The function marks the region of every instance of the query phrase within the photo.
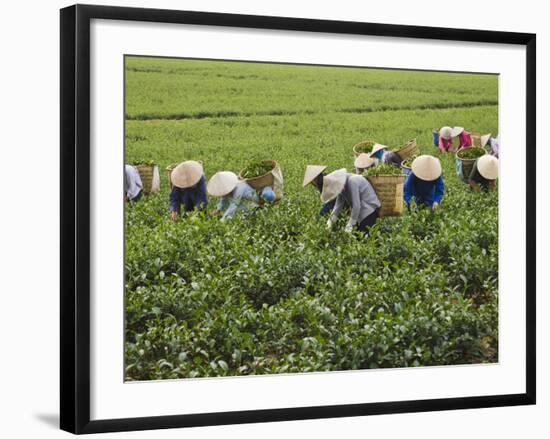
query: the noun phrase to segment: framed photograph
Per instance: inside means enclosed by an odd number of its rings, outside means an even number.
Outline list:
[[[535,62],[536,40],[533,34],[196,12],[75,5],[61,10],[61,428],[74,433],[86,433],[535,404]]]

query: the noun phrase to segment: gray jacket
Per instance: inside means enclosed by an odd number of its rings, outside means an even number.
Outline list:
[[[336,221],[342,209],[347,203],[351,208],[351,215],[347,225],[355,226],[381,206],[380,202],[373,187],[364,176],[348,173],[346,182],[343,190],[338,196],[332,214],[332,221]]]

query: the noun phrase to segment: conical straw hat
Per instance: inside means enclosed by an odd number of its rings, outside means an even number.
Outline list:
[[[452,138],[452,128],[447,126],[445,126],[440,129],[439,134],[443,139],[447,139],[447,140]]]
[[[303,187],[307,186],[310,183],[327,168],[327,166],[317,165],[307,165],[303,181]]]
[[[388,146],[376,143],[373,147],[370,153],[370,156],[374,155],[377,152],[381,150],[389,148],[388,147]]]
[[[485,147],[490,139],[491,137],[491,133],[490,133],[483,135],[480,137],[481,147]]]
[[[203,174],[203,169],[202,164],[196,161],[190,160],[181,163],[172,170],[171,175],[171,180],[173,185],[177,187],[182,189],[191,187],[198,183]]]
[[[478,158],[477,164],[477,168],[482,177],[488,180],[495,180],[498,176],[498,159],[492,155],[486,154]]]
[[[228,171],[222,171],[216,173],[209,181],[207,185],[207,190],[209,194],[215,197],[222,197],[227,195],[234,190],[238,183],[238,177],[235,173]]]
[[[412,163],[411,167],[413,174],[422,180],[427,181],[431,181],[435,180],[441,176],[442,172],[441,165],[439,159],[430,155],[421,155],[415,159]]]
[[[347,176],[347,171],[344,167],[331,173],[327,175],[323,178],[323,187],[321,195],[321,201],[325,203],[334,199],[341,193],[344,188],[346,182]]]
[[[461,134],[464,130],[464,128],[462,127],[457,127],[459,126],[452,128],[452,137],[455,137]]]
[[[370,157],[370,154],[362,153],[358,156],[357,156],[354,162],[354,166],[359,169],[363,169],[367,168],[371,166],[375,163],[374,159]]]

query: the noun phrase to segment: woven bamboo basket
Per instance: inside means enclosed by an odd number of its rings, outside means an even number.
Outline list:
[[[251,178],[247,178],[243,177],[244,170],[246,169],[242,169],[239,174],[239,178],[247,182],[251,186],[255,189],[258,190],[268,186],[273,186],[274,182],[274,176],[271,171],[267,173],[257,177]],[[272,167],[273,170],[278,166],[278,162],[271,160],[266,160],[262,163],[269,163]]]
[[[370,146],[370,148],[371,152],[373,147],[376,143],[376,142],[372,140],[366,140],[361,142],[354,145],[353,148],[354,157],[358,157],[360,154],[364,152],[365,151],[359,150],[366,146]]]
[[[160,188],[160,181],[159,170],[157,165],[146,165],[143,164],[135,166],[139,173],[142,181],[143,187],[143,193],[148,194],[158,192]]]
[[[405,175],[406,176],[408,176],[412,171],[411,167],[405,165],[403,160],[400,167]]]
[[[418,147],[416,139],[411,139],[397,151],[396,151],[399,156],[400,156],[402,160],[404,160],[412,155],[419,154],[420,150],[419,145]]]
[[[460,151],[458,151],[455,155],[457,161],[461,161],[462,163],[462,172],[464,177],[467,178],[471,172],[471,171],[476,160],[476,158],[468,159],[464,159],[459,157],[459,155],[458,155]],[[486,151],[482,148],[478,147],[470,147],[472,148],[467,148],[469,149],[473,148],[480,149],[485,155]]]
[[[479,133],[470,133],[470,134],[472,141],[472,147],[481,147],[481,134]]]
[[[380,201],[381,205],[379,216],[381,217],[394,216],[400,216],[403,211],[403,191],[405,176],[403,175],[382,175],[378,176],[368,176],[367,178],[372,185]]]
[[[171,174],[172,170],[178,165],[176,164],[170,164],[172,165],[168,165],[165,169],[166,176],[168,181],[168,183],[170,190],[172,189]]]

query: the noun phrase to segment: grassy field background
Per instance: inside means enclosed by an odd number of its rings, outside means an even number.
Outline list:
[[[167,180],[163,174],[161,191],[126,209],[126,379],[135,380],[491,362],[498,360],[498,194],[474,194],[455,176],[453,155],[441,155],[430,140],[433,127],[461,125],[474,132],[498,132],[498,76],[486,75],[126,57],[126,162],[153,160],[163,169],[169,164],[189,159],[202,160],[208,178],[221,169],[238,172],[250,159],[278,159],[285,179],[285,199],[276,207],[225,223],[199,213],[174,222],[169,221]],[[446,189],[440,213],[421,212],[380,221],[368,240],[346,235],[339,229],[329,234],[317,214],[320,204],[318,191],[300,186],[307,163],[353,169],[352,145],[369,138],[393,147],[401,144],[416,137],[423,151],[442,159]]]

